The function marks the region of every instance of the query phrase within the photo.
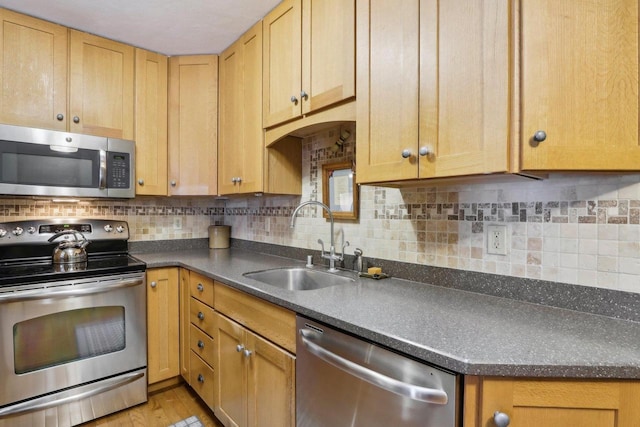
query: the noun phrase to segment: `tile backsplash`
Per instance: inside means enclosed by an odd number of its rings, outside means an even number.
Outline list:
[[[622,290],[640,293],[640,174],[618,175],[571,175],[554,174],[542,181],[523,180],[511,182],[432,186],[427,181],[422,187],[401,189],[367,186],[360,187],[360,215],[358,221],[336,221],[337,247],[343,238],[351,243],[345,250],[351,254],[357,246],[364,251],[364,256],[412,263]],[[343,125],[303,140],[303,193],[301,197],[281,196],[248,197],[240,199],[141,197],[127,201],[89,201],[70,205],[30,199],[0,199],[0,221],[42,217],[90,217],[123,219],[129,222],[133,241],[202,238],[206,237],[209,224],[231,224],[233,238],[319,250],[318,239],[329,242],[329,226],[318,207],[310,206],[301,211],[294,228],[290,228],[290,216],[297,204],[308,199],[322,200],[322,164],[354,160],[355,125]],[[507,255],[492,255],[487,253],[486,233],[488,224],[505,224],[507,231]],[[345,130],[351,134],[339,148],[335,143]]]

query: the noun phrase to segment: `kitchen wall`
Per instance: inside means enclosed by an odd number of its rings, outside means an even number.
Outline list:
[[[360,192],[361,207],[359,221],[338,221],[335,229],[351,243],[346,252],[351,254],[356,247],[361,248],[366,256],[406,262],[622,290],[640,293],[640,174],[579,176],[554,174],[544,181],[523,180],[506,183],[433,186],[405,189],[362,186]],[[224,223],[232,226],[232,237],[242,239],[319,250],[318,237],[329,243],[329,226],[318,207],[307,207],[301,212],[294,229],[289,228],[291,213],[300,201],[322,198],[322,164],[354,159],[355,126],[349,125],[328,130],[303,141],[303,197],[270,196],[225,200],[210,198],[162,198],[140,197],[130,201],[93,201],[70,205],[30,199],[0,199],[0,221],[45,217],[91,217],[125,219],[129,222],[132,232],[131,241],[206,238],[208,225]],[[506,224],[508,232],[508,254],[504,256],[486,254],[486,224]],[[351,134],[341,149],[335,150],[334,144],[341,132],[347,130]],[[177,217],[182,229],[174,228]]]

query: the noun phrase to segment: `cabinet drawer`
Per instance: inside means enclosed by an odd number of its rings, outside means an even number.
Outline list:
[[[191,352],[190,361],[190,385],[212,410],[214,406],[214,370],[201,359],[195,353]]]
[[[212,307],[214,306],[214,297],[213,280],[192,271],[190,273],[190,292],[191,296],[195,298]]]
[[[291,352],[295,354],[296,332],[296,322],[295,313],[291,311],[216,282],[214,289],[215,294],[216,310],[231,318],[235,321]]]
[[[190,349],[211,366],[214,366],[214,357],[215,351],[213,339],[198,328],[191,324],[190,339]]]
[[[190,305],[190,322],[211,336],[214,336],[215,324],[215,317],[213,309],[194,298],[191,298]]]

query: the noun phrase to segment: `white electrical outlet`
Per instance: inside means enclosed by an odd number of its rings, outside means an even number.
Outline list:
[[[174,230],[178,230],[182,229],[182,218],[178,216],[175,216],[173,220],[173,226]]]
[[[488,225],[487,228],[487,254],[507,255],[507,229],[506,225]]]

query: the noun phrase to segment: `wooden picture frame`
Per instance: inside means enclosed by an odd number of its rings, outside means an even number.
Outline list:
[[[323,174],[323,203],[327,205],[331,210],[335,219],[354,220],[358,219],[359,204],[358,191],[358,187],[355,182],[355,173],[352,162],[345,162],[326,164],[322,166]],[[323,216],[328,219],[328,213],[323,210]]]

